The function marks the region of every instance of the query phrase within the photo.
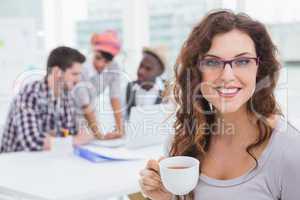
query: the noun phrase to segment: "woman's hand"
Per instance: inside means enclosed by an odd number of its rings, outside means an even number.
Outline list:
[[[171,200],[172,198],[172,194],[165,189],[161,181],[161,178],[159,172],[159,164],[158,164],[161,159],[159,161],[153,160],[149,160],[147,164],[145,169],[143,169],[140,173],[141,178],[139,182],[143,193],[145,196],[153,200]]]

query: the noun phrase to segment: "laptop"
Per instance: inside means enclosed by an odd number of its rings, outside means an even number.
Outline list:
[[[115,147],[125,147],[131,149],[139,148],[148,146],[155,145],[163,144],[170,135],[174,134],[174,130],[173,126],[175,121],[175,106],[170,104],[158,104],[156,105],[152,105],[140,107],[133,107],[131,110],[130,118],[125,124],[125,136],[122,138],[110,140],[97,141],[93,141],[92,144],[101,146],[114,148]]]

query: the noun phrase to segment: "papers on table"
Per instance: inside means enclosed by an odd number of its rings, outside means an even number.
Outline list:
[[[126,139],[124,138],[118,138],[120,139],[104,140],[95,140],[91,142],[91,144],[96,145],[102,147],[108,147],[113,148],[120,147],[125,145]]]
[[[103,147],[96,145],[91,144],[87,145],[78,147],[75,147],[74,152],[77,155],[93,162],[114,161],[123,161],[136,160],[143,159],[146,158],[142,156],[137,154],[135,150],[134,154],[133,151],[121,147],[119,148],[111,148]]]

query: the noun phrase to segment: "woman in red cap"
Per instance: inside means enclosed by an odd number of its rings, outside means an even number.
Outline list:
[[[120,68],[117,63],[113,61],[114,57],[120,52],[121,43],[115,31],[106,31],[105,32],[92,35],[91,41],[91,45],[93,52],[93,56],[92,63],[88,64],[83,71],[82,76],[82,81],[76,88],[74,92],[76,103],[84,117],[89,127],[92,131],[94,136],[99,139],[114,139],[122,136],[123,132],[123,125],[121,111],[120,96]],[[93,104],[93,100],[102,93],[104,92],[108,86],[109,90],[111,103],[114,113],[116,127],[115,131],[104,135],[98,127],[95,111],[96,110]]]

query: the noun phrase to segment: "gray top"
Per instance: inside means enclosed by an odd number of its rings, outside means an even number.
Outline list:
[[[112,62],[111,64],[104,69],[101,73],[97,72],[93,65],[89,62],[84,68],[81,77],[81,82],[72,90],[76,105],[81,108],[81,107],[86,106],[92,104],[96,97],[103,93],[108,86],[109,89],[110,98],[114,98],[119,97],[120,93],[120,75],[121,71],[120,68],[116,62]]]
[[[262,154],[258,161],[258,167],[249,171],[240,177],[228,180],[219,180],[208,177],[203,174],[200,175],[199,182],[194,191],[195,193],[195,200],[257,200],[300,200],[300,171],[300,132],[288,122],[284,119],[280,119],[274,130],[269,143]]]

